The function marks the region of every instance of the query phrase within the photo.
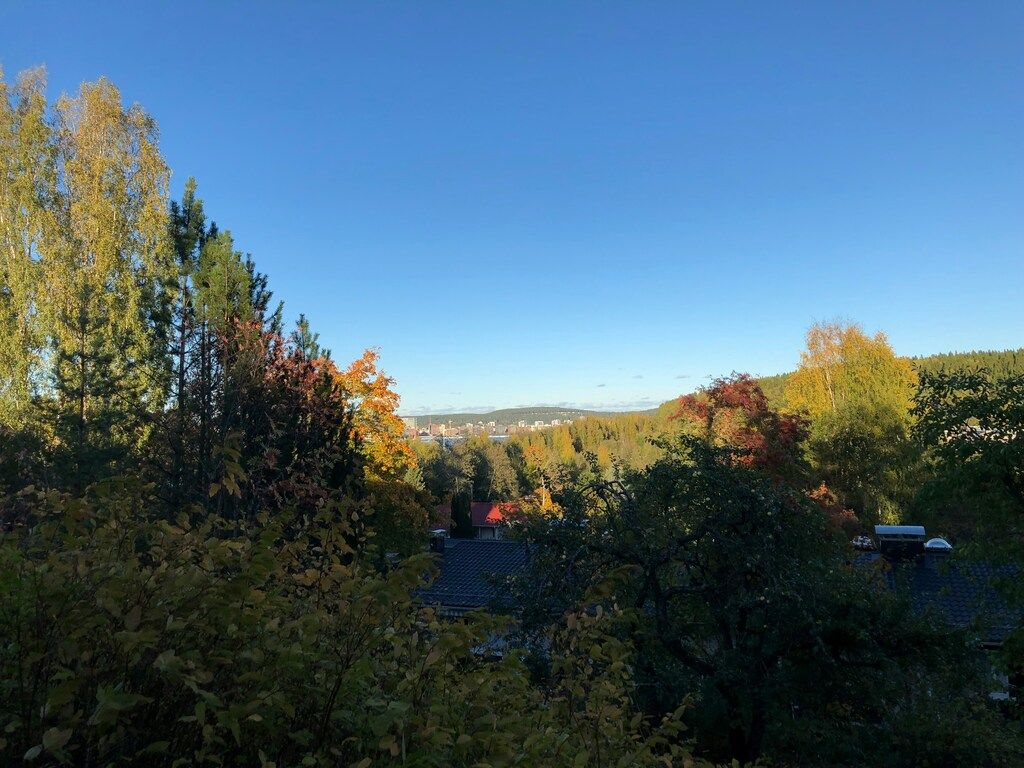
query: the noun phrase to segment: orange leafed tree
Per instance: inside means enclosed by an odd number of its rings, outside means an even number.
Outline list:
[[[376,349],[367,349],[362,356],[351,363],[348,368],[335,374],[340,384],[347,392],[354,407],[354,426],[363,443],[370,470],[381,476],[400,474],[415,464],[415,454],[403,437],[404,423],[397,414],[400,398],[393,388],[394,380],[378,368],[379,354]]]

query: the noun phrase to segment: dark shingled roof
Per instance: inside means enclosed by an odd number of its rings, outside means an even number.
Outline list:
[[[1013,569],[988,563],[963,561],[944,553],[928,552],[912,558],[889,561],[875,551],[858,556],[855,562],[859,565],[872,565],[879,568],[887,586],[900,594],[906,595],[915,609],[922,611],[934,610],[956,628],[978,631],[984,645],[1000,646],[1020,621],[1020,612],[1010,609],[993,582],[1013,574]]]
[[[419,591],[418,598],[423,604],[439,606],[447,614],[460,614],[470,610],[485,607],[500,594],[494,582],[502,577],[519,573],[528,563],[528,549],[526,544],[518,541],[470,539],[446,539],[444,552],[438,555],[439,575],[429,586]]]

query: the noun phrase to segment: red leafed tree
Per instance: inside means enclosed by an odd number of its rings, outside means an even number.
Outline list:
[[[262,330],[259,323],[235,321],[222,340],[225,375],[220,413],[223,445],[215,449],[219,461],[210,495],[221,515],[246,517],[287,508],[313,512],[336,493],[359,496],[362,472],[358,441],[345,389],[335,380],[335,368],[325,357],[313,356],[273,331]]]
[[[747,466],[762,470],[777,479],[795,483],[804,477],[802,445],[808,436],[808,421],[801,416],[780,413],[770,407],[767,398],[756,380],[747,374],[735,374],[716,380],[696,393],[680,397],[678,408],[672,418],[688,422],[707,440],[715,445],[737,449],[737,461]]]

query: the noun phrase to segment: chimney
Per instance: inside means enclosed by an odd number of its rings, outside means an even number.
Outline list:
[[[879,546],[880,554],[890,560],[907,560],[924,553],[926,534],[923,526],[915,525],[876,525],[874,529]]]
[[[445,550],[445,541],[448,534],[447,530],[443,528],[431,530],[430,534],[429,551],[436,553],[443,553]]]

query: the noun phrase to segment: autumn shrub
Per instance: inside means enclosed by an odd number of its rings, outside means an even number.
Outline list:
[[[500,620],[482,617],[447,623],[414,602],[415,590],[431,572],[430,555],[416,555],[390,571],[377,571],[352,554],[350,526],[329,506],[313,519],[292,515],[243,523],[181,514],[174,523],[148,515],[152,490],[126,479],[94,484],[83,497],[27,489],[17,501],[32,510],[0,532],[0,762],[4,765],[255,765],[266,766],[493,765],[681,765],[688,758],[677,716],[651,726],[631,708],[628,648],[605,633],[600,616],[578,615],[551,640],[555,674],[544,686],[534,685],[516,653],[488,654],[502,628]]]

